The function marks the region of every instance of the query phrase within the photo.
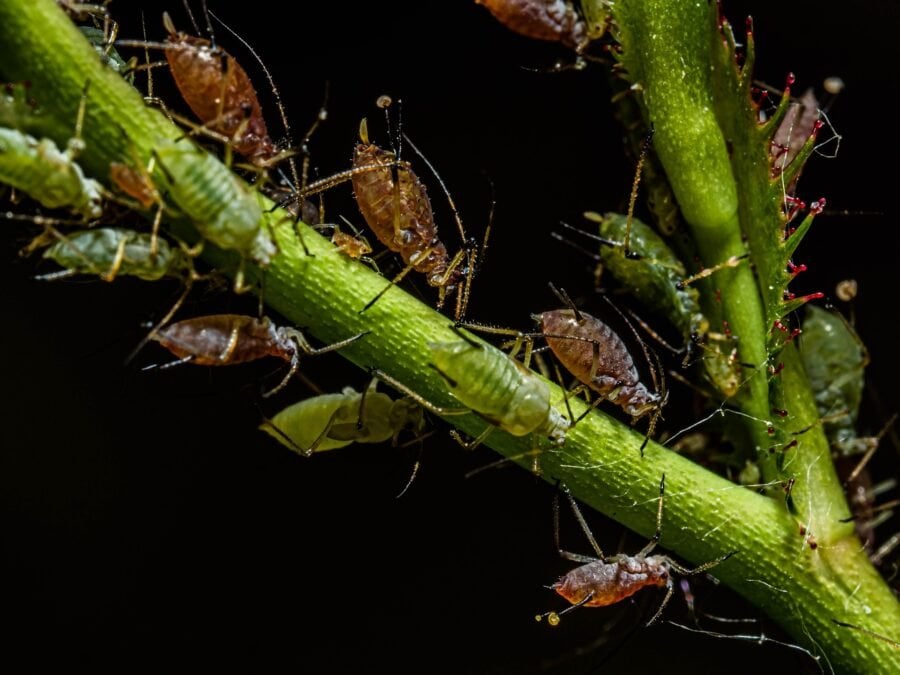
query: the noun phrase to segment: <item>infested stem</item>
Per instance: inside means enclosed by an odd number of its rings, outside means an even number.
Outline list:
[[[640,458],[642,435],[596,411],[587,415],[569,434],[564,448],[545,447],[538,457],[543,477],[564,482],[576,497],[648,537],[654,532],[660,476],[666,473],[667,497],[661,544],[697,566],[736,550],[738,554],[716,568],[715,575],[771,615],[810,649],[822,651],[833,666],[848,672],[881,672],[900,667],[900,655],[888,645],[833,623],[836,619],[888,634],[900,634],[900,611],[888,588],[850,538],[812,552],[799,535],[794,518],[776,501],[735,485],[652,442]],[[368,334],[339,353],[364,368],[382,370],[441,407],[456,405],[443,380],[432,368],[428,343],[458,340],[448,319],[395,287],[362,316],[358,311],[384,286],[384,279],[356,261],[350,260],[314,231],[301,225],[308,256],[295,235],[291,216],[278,210],[266,215],[281,250],[265,272],[265,303],[327,344],[369,330]],[[107,180],[110,162],[130,157],[133,150],[146,162],[157,143],[182,135],[161,114],[147,108],[138,93],[100,62],[99,58],[52,0],[3,0],[0,4],[0,76],[9,81],[30,80],[32,94],[55,124],[56,141],[67,140],[85,81],[91,80],[83,132],[86,147],[79,160],[91,174]],[[536,439],[516,438],[496,430],[485,444],[529,467]],[[232,273],[238,265],[235,256],[207,245],[202,256],[212,265]],[[466,414],[447,420],[474,438],[486,423]],[[193,229],[184,222],[166,224],[176,235],[189,236]],[[554,403],[561,407],[564,393],[551,385]],[[586,409],[581,401],[570,401],[576,417]],[[247,264],[248,278],[258,278],[260,271]]]

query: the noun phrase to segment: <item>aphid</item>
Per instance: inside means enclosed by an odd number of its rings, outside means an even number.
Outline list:
[[[567,46],[574,48],[581,46],[586,41],[587,27],[570,0],[476,0],[476,3],[484,6],[493,14],[495,18],[512,31],[529,38],[563,43]]]
[[[501,351],[489,345],[468,340],[429,344],[433,359],[433,367],[444,378],[453,394],[466,408],[447,408],[436,406],[394,379],[379,371],[372,373],[409,396],[423,407],[439,416],[458,415],[473,412],[492,425],[470,442],[462,444],[468,449],[476,447],[497,427],[515,436],[525,436],[532,433],[549,439],[556,444],[563,444],[570,422],[551,405],[549,387],[540,377],[517,361]]]
[[[874,438],[858,438],[855,426],[864,388],[864,370],[869,361],[868,353],[859,337],[841,315],[810,305],[802,325],[801,355],[827,436],[838,453],[845,456],[865,452],[871,448]]]
[[[470,278],[473,261],[470,256],[468,271],[461,266],[466,251],[461,250],[451,259],[444,244],[439,239],[430,201],[424,185],[407,162],[399,159],[397,152],[384,150],[369,140],[366,119],[360,124],[360,143],[355,146],[352,165],[355,172],[351,177],[356,200],[363,217],[378,239],[389,249],[400,254],[409,268],[425,275],[429,285],[439,288],[438,308],[442,306],[447,296],[456,290],[465,277]],[[468,287],[458,295],[457,318],[464,312],[468,292]],[[457,218],[462,240],[466,239],[461,223]],[[386,109],[390,102],[379,101]],[[375,303],[379,294],[367,307]]]
[[[660,541],[665,483],[664,473],[660,482],[656,529],[655,534],[644,548],[634,555],[619,554],[607,557],[595,539],[573,497],[566,491],[571,506],[578,522],[595,552],[596,557],[572,553],[561,548],[559,537],[559,501],[557,495],[554,501],[554,530],[556,547],[560,555],[567,560],[584,564],[570,571],[550,587],[569,602],[571,606],[559,612],[551,611],[534,617],[539,621],[545,618],[551,626],[558,625],[561,615],[582,606],[597,607],[612,605],[647,587],[666,588],[666,593],[662,602],[646,625],[653,625],[658,619],[674,593],[673,571],[684,576],[693,576],[704,572],[722,563],[738,551],[733,551],[692,569],[685,568],[667,555],[649,555]]]
[[[36,138],[16,128],[0,128],[0,181],[24,192],[47,208],[65,208],[88,220],[99,218],[102,212],[103,189],[99,183],[85,176],[75,159],[84,146],[80,137],[86,101],[86,87],[77,114],[74,136],[69,140],[65,151],[61,151],[51,138]],[[28,114],[21,99],[23,89],[14,90],[5,97],[0,97],[0,118],[27,121]]]
[[[99,276],[106,281],[111,281],[118,275],[134,276],[144,280],[155,281],[167,276],[181,277],[192,274],[192,267],[189,256],[180,248],[172,247],[164,240],[159,240],[157,250],[152,252],[151,235],[121,228],[97,228],[66,234],[44,252],[44,257],[53,260],[66,269],[37,277],[43,280],[52,280],[79,274],[90,274]]]
[[[709,322],[701,310],[699,292],[693,283],[724,268],[737,266],[743,259],[739,257],[732,257],[722,263],[689,276],[680,260],[659,235],[639,219],[631,218],[629,226],[628,216],[612,213],[601,215],[588,212],[585,217],[599,224],[599,236],[595,237],[589,233],[581,233],[600,242],[599,253],[603,266],[629,293],[650,310],[663,316],[679,331],[683,340],[684,364],[688,363],[697,346],[702,352],[701,360],[707,377],[725,397],[730,397],[737,393],[741,383],[741,375],[736,357],[736,348],[725,335],[711,332]],[[624,247],[625,233],[629,232],[627,253]]]
[[[225,366],[248,362],[268,356],[278,357],[290,363],[290,369],[280,383],[273,389],[263,395],[267,397],[279,392],[298,370],[301,353],[314,356],[345,347],[366,334],[362,333],[317,349],[312,347],[300,331],[290,327],[277,327],[267,318],[259,319],[245,315],[222,314],[192,318],[171,324],[155,332],[151,337],[180,359],[163,367],[189,362],[205,366]]]
[[[117,45],[160,49],[164,51],[169,67],[179,91],[187,104],[204,125],[203,129],[219,137],[237,152],[258,166],[268,166],[280,152],[269,136],[256,91],[247,73],[236,59],[210,39],[197,37],[178,31],[168,13],[163,13],[163,23],[168,35],[165,43],[127,40],[118,41]],[[212,38],[212,30],[204,2],[204,13],[207,17],[207,30]],[[195,30],[200,31],[194,22]]]
[[[377,380],[373,380],[365,392],[360,393],[347,386],[341,393],[323,394],[300,401],[287,407],[259,427],[288,448],[308,458],[315,452],[344,447],[353,443],[380,443],[391,439],[395,442],[402,431],[409,428],[419,437],[425,427],[423,408],[410,398],[393,399],[385,393],[376,391]]]
[[[154,149],[154,157],[167,178],[169,197],[191,220],[203,238],[224,249],[234,250],[262,265],[268,264],[277,250],[269,230],[262,227],[263,213],[259,195],[251,190],[222,163],[186,139],[180,141],[163,141]],[[242,268],[235,278],[235,289],[243,289]]]
[[[635,421],[655,410],[656,414],[651,421],[648,437],[652,434],[658,414],[665,402],[665,396],[652,392],[641,382],[633,359],[621,338],[606,324],[592,316],[573,308],[544,312],[536,317],[542,335],[550,348],[566,369],[588,388],[622,408]]]

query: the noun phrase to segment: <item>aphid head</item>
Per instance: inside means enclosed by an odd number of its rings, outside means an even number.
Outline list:
[[[624,409],[626,413],[636,420],[647,414],[659,409],[664,405],[663,397],[659,394],[651,392],[639,383],[635,387],[634,392]]]

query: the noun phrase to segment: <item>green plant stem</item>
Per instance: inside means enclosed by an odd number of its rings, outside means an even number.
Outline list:
[[[812,552],[798,535],[796,523],[777,502],[734,484],[651,442],[641,459],[642,435],[595,411],[570,432],[565,447],[535,454],[536,439],[511,437],[498,430],[487,439],[490,446],[528,468],[536,458],[544,478],[564,481],[580,499],[647,537],[654,531],[659,476],[666,473],[667,495],[662,544],[696,565],[734,550],[739,553],[715,569],[714,574],[780,622],[798,641],[844,671],[879,672],[900,668],[900,654],[885,643],[833,624],[834,618],[894,636],[900,631],[900,608],[863,553],[840,542],[839,569],[833,567],[824,551]],[[339,254],[330,243],[305,226],[302,233],[312,255],[305,255],[283,213],[277,211],[267,216],[276,234],[281,251],[266,271],[265,303],[324,342],[341,339],[366,330],[370,333],[339,353],[363,367],[379,367],[438,405],[455,405],[445,385],[430,365],[429,342],[459,339],[448,327],[449,320],[395,287],[364,315],[358,311],[387,282],[366,267]],[[30,80],[33,95],[64,130],[74,116],[85,80],[91,80],[84,134],[86,148],[81,162],[93,175],[106,179],[110,161],[130,157],[131,146],[146,158],[157,139],[179,135],[158,112],[147,109],[138,93],[104,66],[52,0],[1,0],[0,5],[0,72],[8,80]],[[207,246],[203,257],[218,268],[234,269],[234,256]],[[486,423],[471,415],[448,419],[468,434],[478,433]],[[563,392],[552,386],[554,400],[560,402]],[[584,405],[573,402],[577,414]]]
[[[748,93],[730,83],[742,84],[729,52],[724,64],[714,87],[712,64],[723,41],[716,24],[716,9],[704,3],[664,0],[624,0],[613,7],[623,51],[621,58],[629,77],[641,93],[646,121],[655,128],[654,144],[705,265],[713,266],[729,257],[745,254],[744,234],[751,243],[749,264],[716,272],[715,286],[721,291],[722,312],[738,341],[740,361],[748,366],[744,391],[734,401],[748,415],[747,424],[766,481],[793,481],[792,509],[821,544],[830,545],[853,535],[851,524],[840,522],[849,512],[805,375],[793,344],[786,344],[779,357],[784,369],[770,381],[769,320],[762,298],[781,297],[782,287],[761,294],[754,267],[768,285],[784,267],[781,207],[769,177],[768,140],[759,129]]]

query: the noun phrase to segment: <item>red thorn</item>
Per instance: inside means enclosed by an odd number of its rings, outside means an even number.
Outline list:
[[[799,445],[798,440],[794,439],[783,448],[784,451],[790,450],[790,449]]]
[[[823,292],[813,292],[815,293],[808,294],[803,297],[804,302],[808,302],[812,300],[816,300],[821,299],[825,297]]]
[[[783,362],[779,362],[776,366],[769,366],[769,371],[772,376],[778,376],[783,370],[785,366]]]
[[[788,416],[788,411],[784,409],[772,408],[771,411],[774,414],[780,417],[785,418]]]
[[[786,88],[789,88],[795,83],[796,79],[795,75],[793,72],[789,72],[786,78]]]
[[[814,215],[818,215],[822,213],[826,206],[826,200],[824,197],[814,201],[810,205],[810,212]]]
[[[748,15],[745,20],[745,27],[746,33],[748,37],[752,37],[753,33],[753,17]]]

